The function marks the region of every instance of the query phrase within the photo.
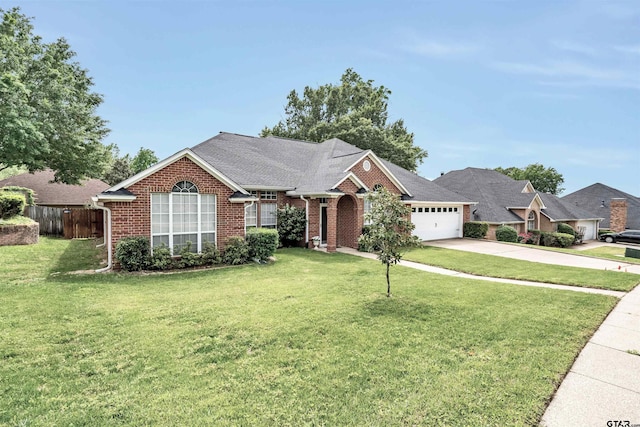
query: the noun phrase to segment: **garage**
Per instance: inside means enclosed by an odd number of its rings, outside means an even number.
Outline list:
[[[413,234],[417,236],[422,240],[435,240],[462,237],[462,206],[413,206],[412,209],[411,219],[415,226]]]
[[[584,235],[583,240],[593,240],[597,239],[597,221],[591,220],[585,220],[583,221],[577,221],[577,228],[584,227],[585,232]]]

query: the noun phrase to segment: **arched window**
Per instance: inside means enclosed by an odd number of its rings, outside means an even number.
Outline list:
[[[204,242],[216,243],[216,196],[212,194],[199,194],[198,189],[192,182],[184,180],[175,184],[170,193],[151,193],[151,235],[152,247],[157,247],[163,244],[169,247],[173,254],[177,254],[187,243],[191,241],[191,252],[201,252]]]
[[[534,211],[530,211],[529,215],[528,216],[527,227],[527,231],[537,229],[536,222],[536,215]]]
[[[383,187],[382,185],[378,183],[373,186],[373,190],[374,192],[377,191],[381,190]]]

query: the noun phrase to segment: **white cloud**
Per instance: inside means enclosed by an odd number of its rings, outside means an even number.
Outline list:
[[[598,52],[594,47],[579,43],[563,40],[559,40],[551,42],[554,47],[560,50],[581,54],[592,56],[597,56]]]

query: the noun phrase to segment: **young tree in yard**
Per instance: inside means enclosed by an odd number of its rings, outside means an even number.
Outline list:
[[[74,61],[75,54],[65,40],[61,38],[51,43],[43,43],[39,36],[34,35],[30,19],[21,13],[18,7],[6,11],[0,8],[0,171],[14,166],[24,166],[31,172],[50,168],[55,171],[55,180],[71,184],[77,184],[86,177],[100,177],[106,165],[108,149],[101,142],[108,132],[105,121],[96,114],[96,109],[102,102],[102,96],[91,91],[93,83],[86,70]]]
[[[342,76],[339,85],[327,84],[317,88],[305,87],[302,99],[294,89],[288,96],[288,103],[285,109],[286,120],[278,122],[273,128],[264,127],[260,135],[264,137],[271,135],[311,141],[320,142],[333,138],[338,138],[364,150],[371,149],[379,156],[409,170],[415,171],[417,167],[427,155],[426,151],[414,144],[414,134],[408,132],[402,119],[389,123],[387,109],[389,96],[392,92],[383,86],[375,87],[372,80],[365,81],[352,69],[347,69]]]
[[[537,191],[551,194],[558,195],[565,189],[561,186],[564,182],[563,176],[552,167],[546,168],[541,164],[536,163],[528,165],[524,168],[511,167],[507,168],[497,167],[495,170],[516,180],[529,180],[533,186]]]
[[[390,288],[390,266],[396,264],[401,260],[403,253],[406,249],[420,244],[419,239],[411,234],[415,226],[410,220],[411,208],[403,203],[398,196],[383,188],[375,192],[369,193],[366,197],[371,201],[371,208],[364,218],[370,222],[367,233],[360,236],[360,243],[366,246],[377,249],[379,260],[386,265],[387,297],[391,297]]]
[[[112,150],[110,154],[110,163],[101,179],[110,185],[114,185],[125,180],[134,175],[131,164],[131,160],[129,154],[126,154],[120,158],[119,149],[116,145],[111,145]]]

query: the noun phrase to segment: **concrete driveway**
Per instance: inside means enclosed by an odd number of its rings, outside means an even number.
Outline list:
[[[604,270],[614,270],[625,271],[631,273],[640,274],[640,264],[632,264],[619,261],[598,259],[587,256],[568,254],[552,251],[542,249],[538,249],[534,246],[517,245],[493,241],[470,239],[465,238],[463,239],[455,239],[425,242],[425,245],[492,255],[535,262],[550,264],[570,266]],[[594,247],[608,244],[592,241],[580,247],[582,248]]]

